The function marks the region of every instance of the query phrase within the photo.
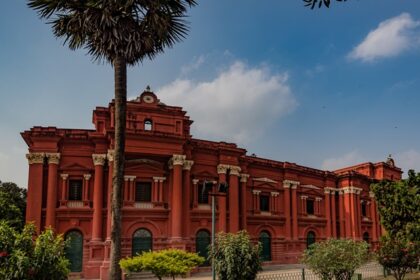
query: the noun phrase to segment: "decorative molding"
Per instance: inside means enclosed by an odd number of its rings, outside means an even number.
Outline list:
[[[305,200],[309,197],[307,196],[303,195],[299,197],[303,200]]]
[[[371,198],[375,198],[375,196],[373,192],[371,190],[369,193],[369,197]]]
[[[107,158],[109,162],[115,161],[114,160],[114,150],[108,150],[107,153]]]
[[[248,179],[250,176],[251,175],[242,173],[241,175],[240,173],[240,182],[246,183],[248,180]]]
[[[45,155],[47,159],[49,165],[50,164],[54,164],[58,165],[60,161],[60,157],[61,157],[60,153],[46,153]]]
[[[83,176],[86,181],[89,181],[90,180],[92,175],[90,174],[84,174]]]
[[[230,171],[230,175],[239,176],[240,174],[241,168],[238,166],[229,166]]]
[[[328,187],[325,187],[324,190],[325,195],[326,194],[330,194],[332,190]]]
[[[223,164],[219,164],[217,167],[217,173],[220,174],[226,174],[228,169],[229,169],[229,165]]]
[[[64,182],[65,181],[67,180],[69,175],[67,174],[60,174],[60,176]]]
[[[252,190],[252,192],[253,194],[258,196],[261,192],[260,190]]]
[[[315,200],[318,201],[322,201],[322,198],[320,197],[316,197]]]
[[[319,190],[322,188],[312,185],[299,185],[303,188],[312,189]]]
[[[153,177],[153,181],[154,179],[156,183],[156,181],[162,182],[166,180],[166,177]]]
[[[31,164],[43,164],[44,162],[45,153],[29,153],[25,155],[28,160],[28,163]]]
[[[192,181],[194,185],[197,185],[199,181],[199,179],[193,179]]]
[[[278,182],[274,180],[270,179],[266,177],[262,177],[260,178],[253,178],[253,181],[257,181],[261,182],[272,183],[277,184]]]
[[[271,192],[271,196],[274,197],[275,197],[279,196],[279,192]]]
[[[349,187],[344,187],[340,189],[343,190],[345,194],[349,194],[347,193],[354,194],[360,194],[363,190],[362,188],[358,188],[353,186],[347,186]]]
[[[130,181],[134,181],[136,178],[136,176],[130,175],[125,175],[124,178],[125,181],[129,180]]]
[[[171,158],[169,162],[173,165],[181,165],[181,167],[184,163],[186,159],[186,155],[184,155],[174,154],[172,158]]]
[[[301,184],[300,183],[299,181],[287,180],[283,180],[283,188],[288,188],[297,189],[297,186]]]
[[[192,167],[194,163],[194,161],[190,160],[185,160],[183,164],[183,170],[189,170],[187,171],[191,170]]]
[[[105,163],[107,156],[106,154],[92,154],[92,158],[95,166],[98,165],[99,165],[103,166]]]

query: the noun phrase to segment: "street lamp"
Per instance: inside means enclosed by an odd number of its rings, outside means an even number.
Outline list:
[[[211,241],[211,245],[213,250],[214,250],[215,242],[215,197],[218,196],[226,196],[226,195],[228,188],[228,184],[224,182],[225,183],[219,183],[217,192],[210,192],[209,195],[211,196],[212,200],[212,224]],[[214,262],[214,259],[212,259],[212,279],[215,280],[216,278]]]

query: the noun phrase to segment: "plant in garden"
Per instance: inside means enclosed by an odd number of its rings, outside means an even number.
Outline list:
[[[7,221],[9,225],[20,231],[25,224],[26,198],[27,190],[19,187],[14,183],[10,182],[6,182],[2,183],[0,180],[0,220]]]
[[[389,270],[391,270],[392,274],[396,280],[403,280],[407,272],[414,268],[418,266],[420,262],[420,246],[418,242],[413,242],[403,238],[393,239],[388,235],[382,237],[380,247],[377,252],[377,256],[379,263]]]
[[[222,232],[216,235],[215,246],[210,249],[209,260],[213,259],[216,272],[219,280],[248,280],[255,279],[258,273],[261,269],[261,263],[259,257],[260,246],[252,244],[249,236],[246,231],[241,231],[236,234]]]
[[[32,280],[63,280],[67,279],[69,262],[64,256],[65,242],[61,235],[56,236],[51,229],[47,229],[34,240],[36,232],[34,224],[26,224],[21,233],[12,228],[5,221],[0,221],[0,279],[11,280],[19,280],[23,279]]]
[[[164,277],[172,277],[173,280],[177,276],[181,276],[185,277],[187,273],[197,266],[204,262],[204,258],[199,256],[195,253],[192,253],[177,249],[167,249],[162,251],[150,252],[145,252],[138,256],[130,258],[123,259],[120,261],[120,265],[123,270],[129,274],[133,272],[150,271],[160,280]]]
[[[330,239],[325,241],[312,244],[304,253],[301,261],[309,267],[316,274],[323,280],[330,280],[334,279],[341,280],[350,280],[353,276],[355,270],[366,262],[369,258],[369,250],[368,252],[369,245],[363,241]]]

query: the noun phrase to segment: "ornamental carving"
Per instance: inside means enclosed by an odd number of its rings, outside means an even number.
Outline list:
[[[240,174],[240,182],[242,182],[246,183],[248,179],[250,176],[249,174]]]
[[[199,180],[200,179],[193,179],[192,181],[194,185],[198,184]]]
[[[288,180],[284,180],[283,182],[283,186],[284,188],[288,188],[297,189],[297,186],[301,184],[300,183],[299,181]]]
[[[166,177],[153,177],[153,180],[156,182],[162,182],[166,180]]]
[[[277,181],[270,179],[266,177],[262,177],[260,178],[255,178],[252,180],[256,181],[270,183],[277,184]]]
[[[67,180],[67,179],[69,175],[67,174],[61,174],[60,177],[61,177],[63,181]]]
[[[45,153],[28,153],[30,154],[26,154],[26,158],[28,159],[28,163],[31,164],[43,164],[44,162]]]
[[[105,159],[106,161],[107,155],[105,154],[92,154],[92,158],[95,166],[98,165],[102,165],[102,167],[105,163]]]
[[[91,174],[84,174],[83,176],[86,181],[89,181],[91,178]]]
[[[186,155],[180,155],[174,154],[172,158],[171,158],[169,162],[170,162],[170,165],[183,165],[186,158]]]
[[[48,159],[48,164],[54,164],[58,165],[60,160],[60,153],[46,153],[47,161]]]
[[[232,175],[239,176],[241,169],[239,166],[229,166],[230,170],[230,175]]]
[[[107,154],[107,158],[109,162],[114,161],[114,150],[108,150]]]
[[[220,174],[226,174],[228,169],[229,169],[229,165],[221,164],[220,163],[217,167],[217,173]]]
[[[279,196],[279,192],[271,192],[271,196],[274,197],[275,197]]]
[[[190,160],[185,160],[183,164],[183,170],[191,170],[192,167],[194,163],[194,161]]]
[[[253,190],[252,192],[253,194],[258,196],[261,192],[260,190]]]

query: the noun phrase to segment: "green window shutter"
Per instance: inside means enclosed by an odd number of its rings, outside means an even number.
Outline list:
[[[132,241],[132,256],[134,256],[142,253],[143,252],[151,251],[152,249],[152,245],[153,241],[152,239],[152,235],[148,230],[144,229],[139,229],[134,233]]]
[[[204,266],[209,266],[210,264],[209,260],[208,259],[208,253],[209,255],[208,248],[209,247],[211,240],[210,235],[207,231],[203,230],[201,230],[197,233],[196,238],[196,253],[198,253],[198,255],[205,258],[205,262],[201,265]]]
[[[260,244],[262,247],[260,258],[263,261],[271,261],[271,237],[269,233],[265,231],[264,231],[260,233],[259,240]]]
[[[73,272],[82,272],[83,264],[83,235],[78,231],[71,231],[66,234],[66,240],[69,240],[68,247],[66,247],[65,253],[66,257],[70,262],[70,271]]]

